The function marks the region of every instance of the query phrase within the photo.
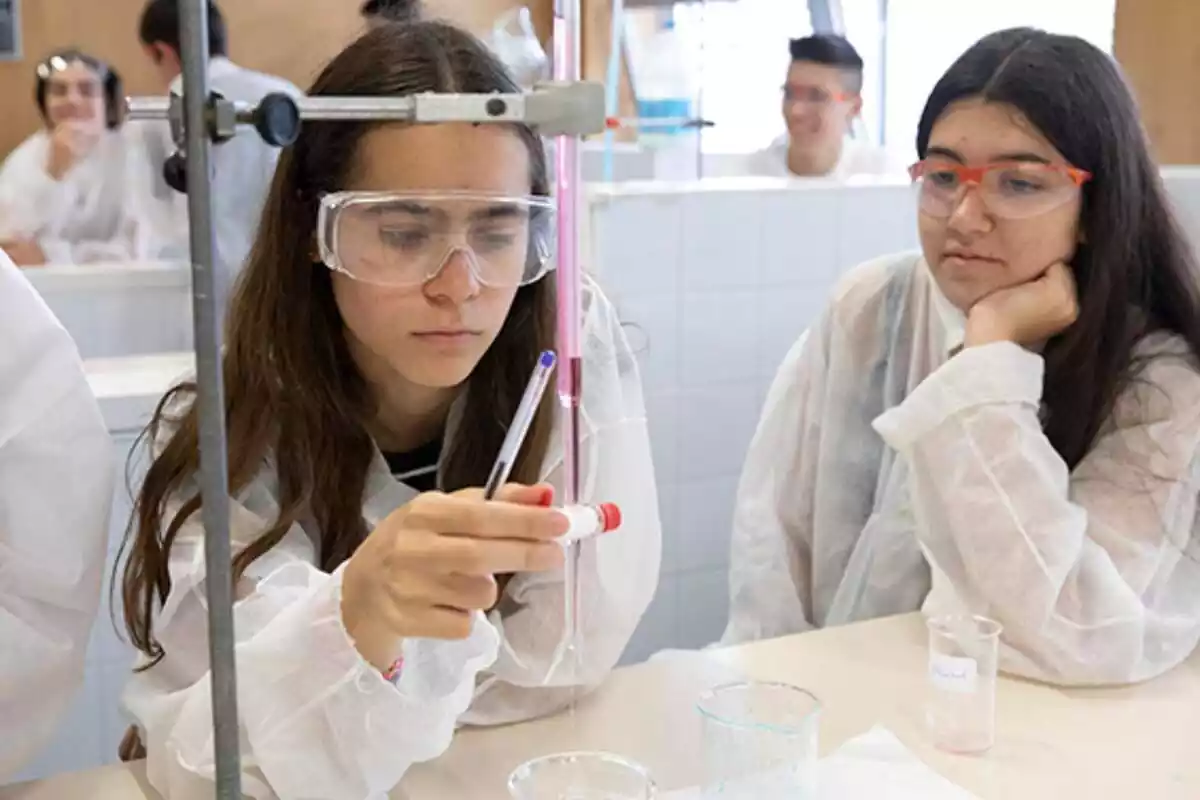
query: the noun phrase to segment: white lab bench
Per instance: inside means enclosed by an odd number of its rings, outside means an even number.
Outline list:
[[[190,350],[192,346],[191,281],[190,265],[177,262],[134,262],[27,268],[25,274],[75,340],[84,359]]]

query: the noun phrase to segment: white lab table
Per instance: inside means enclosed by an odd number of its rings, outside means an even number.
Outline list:
[[[825,752],[878,723],[890,728],[926,764],[983,799],[1142,798],[1177,800],[1200,798],[1200,653],[1165,677],[1141,686],[1110,689],[1063,690],[1004,677],[998,684],[997,746],[984,757],[953,756],[934,749],[923,736],[920,714],[926,652],[924,625],[919,615],[906,615],[722,650],[673,656],[617,671],[599,691],[581,703],[575,712],[514,726],[459,732],[450,750],[435,762],[413,768],[393,797],[414,800],[503,800],[505,778],[511,769],[528,758],[555,751],[596,748],[626,754],[649,767],[666,790],[697,782],[700,732],[694,702],[700,690],[742,676],[795,683],[813,691],[825,702],[820,733]],[[141,800],[158,796],[147,788],[141,763],[61,776],[0,790],[0,800],[54,800],[85,796],[97,800]]]
[[[186,263],[165,261],[99,264],[29,268],[23,272],[75,340],[84,359],[187,350],[192,346],[190,266]]]
[[[192,352],[182,351],[118,357],[85,359],[84,367],[88,382],[98,402],[110,433],[118,436],[123,433],[141,430],[149,420],[149,416],[166,392],[181,380],[195,371],[195,357]]]

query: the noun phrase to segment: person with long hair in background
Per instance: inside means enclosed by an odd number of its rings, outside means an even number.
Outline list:
[[[52,53],[35,68],[34,98],[44,126],[19,145],[0,166],[0,246],[18,266],[120,262],[158,256],[160,244],[156,217],[147,186],[150,177],[141,153],[122,128],[121,112],[124,101],[120,77],[109,65],[81,51],[69,49]]]
[[[742,476],[736,508],[728,643],[921,609],[931,614],[967,612],[1001,622],[1001,666],[1008,671],[1060,684],[1120,684],[1152,679],[1190,656],[1200,638],[1200,554],[1197,547],[1197,500],[1200,488],[1200,304],[1193,252],[1173,217],[1130,92],[1112,58],[1081,39],[1015,28],[987,36],[962,55],[935,86],[920,121],[914,167],[922,254],[885,257],[856,268],[841,283],[820,322],[796,344],[776,376]]]
[[[584,291],[582,503],[613,502],[624,514],[621,529],[581,544],[581,665],[556,665],[564,625],[563,514],[550,507],[561,487],[563,462],[557,402],[548,397],[539,407],[509,485],[490,501],[481,492],[539,354],[555,344],[554,217],[540,138],[525,125],[338,122],[309,124],[280,160],[259,234],[234,297],[224,360],[236,603],[234,607],[244,790],[252,797],[382,797],[414,763],[439,756],[459,724],[504,724],[559,710],[578,691],[597,686],[617,662],[656,589],[661,547],[657,499],[638,369],[611,304],[590,280]],[[127,757],[144,745],[150,782],[167,797],[212,796],[213,755],[195,386],[183,385],[166,397],[148,430],[154,448],[124,551],[122,591],[128,632],[142,657],[123,699],[137,726],[125,742]],[[511,93],[517,88],[493,55],[472,36],[443,23],[423,22],[372,30],[329,63],[314,84],[311,95],[399,97],[428,92]]]

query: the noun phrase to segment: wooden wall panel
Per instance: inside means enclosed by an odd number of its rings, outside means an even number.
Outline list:
[[[1114,52],[1136,92],[1144,121],[1159,161],[1165,164],[1200,164],[1200,105],[1197,101],[1197,85],[1200,79],[1200,3],[1196,0],[1118,0],[1116,7]]]

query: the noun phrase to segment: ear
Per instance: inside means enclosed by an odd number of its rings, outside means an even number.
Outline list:
[[[863,105],[863,100],[861,95],[855,95],[853,99],[850,103],[850,107],[848,111],[848,120],[852,120],[858,117],[861,113]]]

